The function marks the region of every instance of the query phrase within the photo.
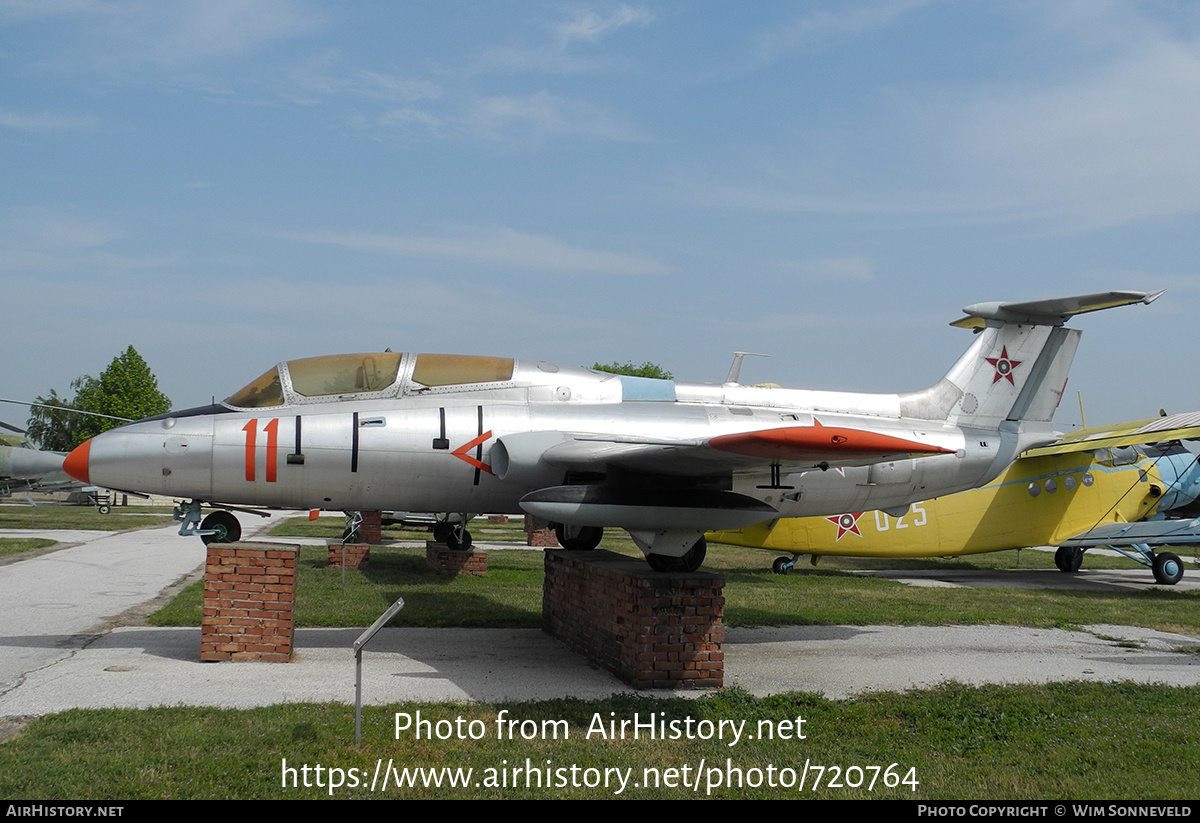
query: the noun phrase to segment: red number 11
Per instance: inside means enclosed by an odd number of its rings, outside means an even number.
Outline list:
[[[278,429],[279,419],[270,419],[263,428],[267,435],[266,456],[266,482],[277,482]],[[257,419],[251,419],[242,429],[246,433],[245,452],[245,479],[249,482],[255,482],[255,456]]]

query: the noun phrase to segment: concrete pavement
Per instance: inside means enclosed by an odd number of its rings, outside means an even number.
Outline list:
[[[201,565],[205,554],[200,540],[179,538],[172,526],[114,534],[73,534],[79,546],[0,566],[0,717],[35,715],[76,707],[175,705],[179,704],[242,707],[294,701],[354,701],[354,663],[351,646],[360,629],[300,629],[296,635],[297,659],[291,663],[199,663],[199,629],[122,626],[121,614],[140,608]],[[808,627],[726,630],[726,683],[761,695],[801,689],[837,698],[864,691],[932,686],[950,679],[968,683],[1073,680],[1132,680],[1144,683],[1200,684],[1200,655],[1176,650],[1200,647],[1200,638],[1110,625],[1079,632],[999,626],[941,627]],[[630,689],[607,672],[595,669],[537,630],[408,628],[382,630],[364,657],[364,701],[373,704],[410,700],[529,700],[564,696],[601,697]],[[1017,581],[1040,572],[961,572]],[[1042,585],[1070,585],[1071,576],[1042,571]],[[1123,570],[1076,575],[1077,580],[1125,575]],[[1127,575],[1145,588],[1148,572],[1132,567]],[[270,523],[244,518],[247,537]]]

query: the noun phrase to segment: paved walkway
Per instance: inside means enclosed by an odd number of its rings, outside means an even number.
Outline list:
[[[292,663],[198,663],[199,628],[110,627],[119,615],[141,607],[202,564],[205,549],[198,539],[177,537],[174,525],[115,534],[71,534],[81,545],[0,567],[0,717],[39,714],[77,707],[189,704],[243,707],[291,701],[354,701],[354,662],[351,646],[360,629],[303,629],[296,632],[297,659]],[[997,626],[947,627],[809,627],[726,630],[726,682],[760,695],[801,689],[837,697],[867,691],[931,686],[950,679],[968,683],[1089,680],[1200,685],[1200,655],[1176,650],[1200,647],[1200,638],[1112,626],[1077,632]],[[601,697],[630,689],[611,675],[593,668],[538,630],[410,629],[382,630],[364,658],[364,701],[374,704],[407,700],[529,700],[564,696]],[[984,578],[1027,582],[1032,574],[1041,585],[1082,586],[1089,579],[1124,588],[1134,581],[1145,587],[1148,572],[1131,567],[1131,571],[1093,571],[1072,577],[1054,571],[986,572]],[[247,517],[242,521],[248,537],[270,523]],[[957,586],[979,572],[939,573]]]

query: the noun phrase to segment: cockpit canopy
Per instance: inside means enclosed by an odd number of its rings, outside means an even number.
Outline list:
[[[508,358],[434,354],[405,355],[401,353],[384,352],[379,353],[334,355],[286,361],[272,368],[224,401],[226,405],[241,408],[255,408],[286,405],[290,395],[297,402],[310,398],[381,393],[396,384],[407,358],[410,363],[415,360],[408,382],[409,391],[456,385],[502,382],[512,380],[515,360]]]

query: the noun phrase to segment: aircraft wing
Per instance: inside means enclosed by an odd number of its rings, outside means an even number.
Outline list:
[[[538,460],[568,471],[602,471],[608,466],[657,474],[700,475],[732,470],[761,468],[772,463],[786,464],[799,469],[827,465],[844,466],[863,465],[890,460],[949,453],[953,450],[907,438],[873,431],[820,425],[819,421],[812,426],[788,426],[716,436],[708,439],[677,440],[630,437],[611,437],[565,432],[530,432],[500,438],[504,457],[492,464],[502,479],[511,459]]]
[[[1188,412],[1145,420],[1131,422],[1108,427],[1094,427],[1078,430],[1066,435],[1051,445],[1029,449],[1021,457],[1031,457],[1089,451],[1101,449],[1171,441],[1200,439],[1200,412]]]
[[[1082,549],[1109,546],[1129,547],[1143,544],[1151,546],[1168,546],[1200,543],[1200,519],[1186,520],[1155,520],[1130,523],[1111,523],[1095,528],[1062,542],[1061,546]]]

